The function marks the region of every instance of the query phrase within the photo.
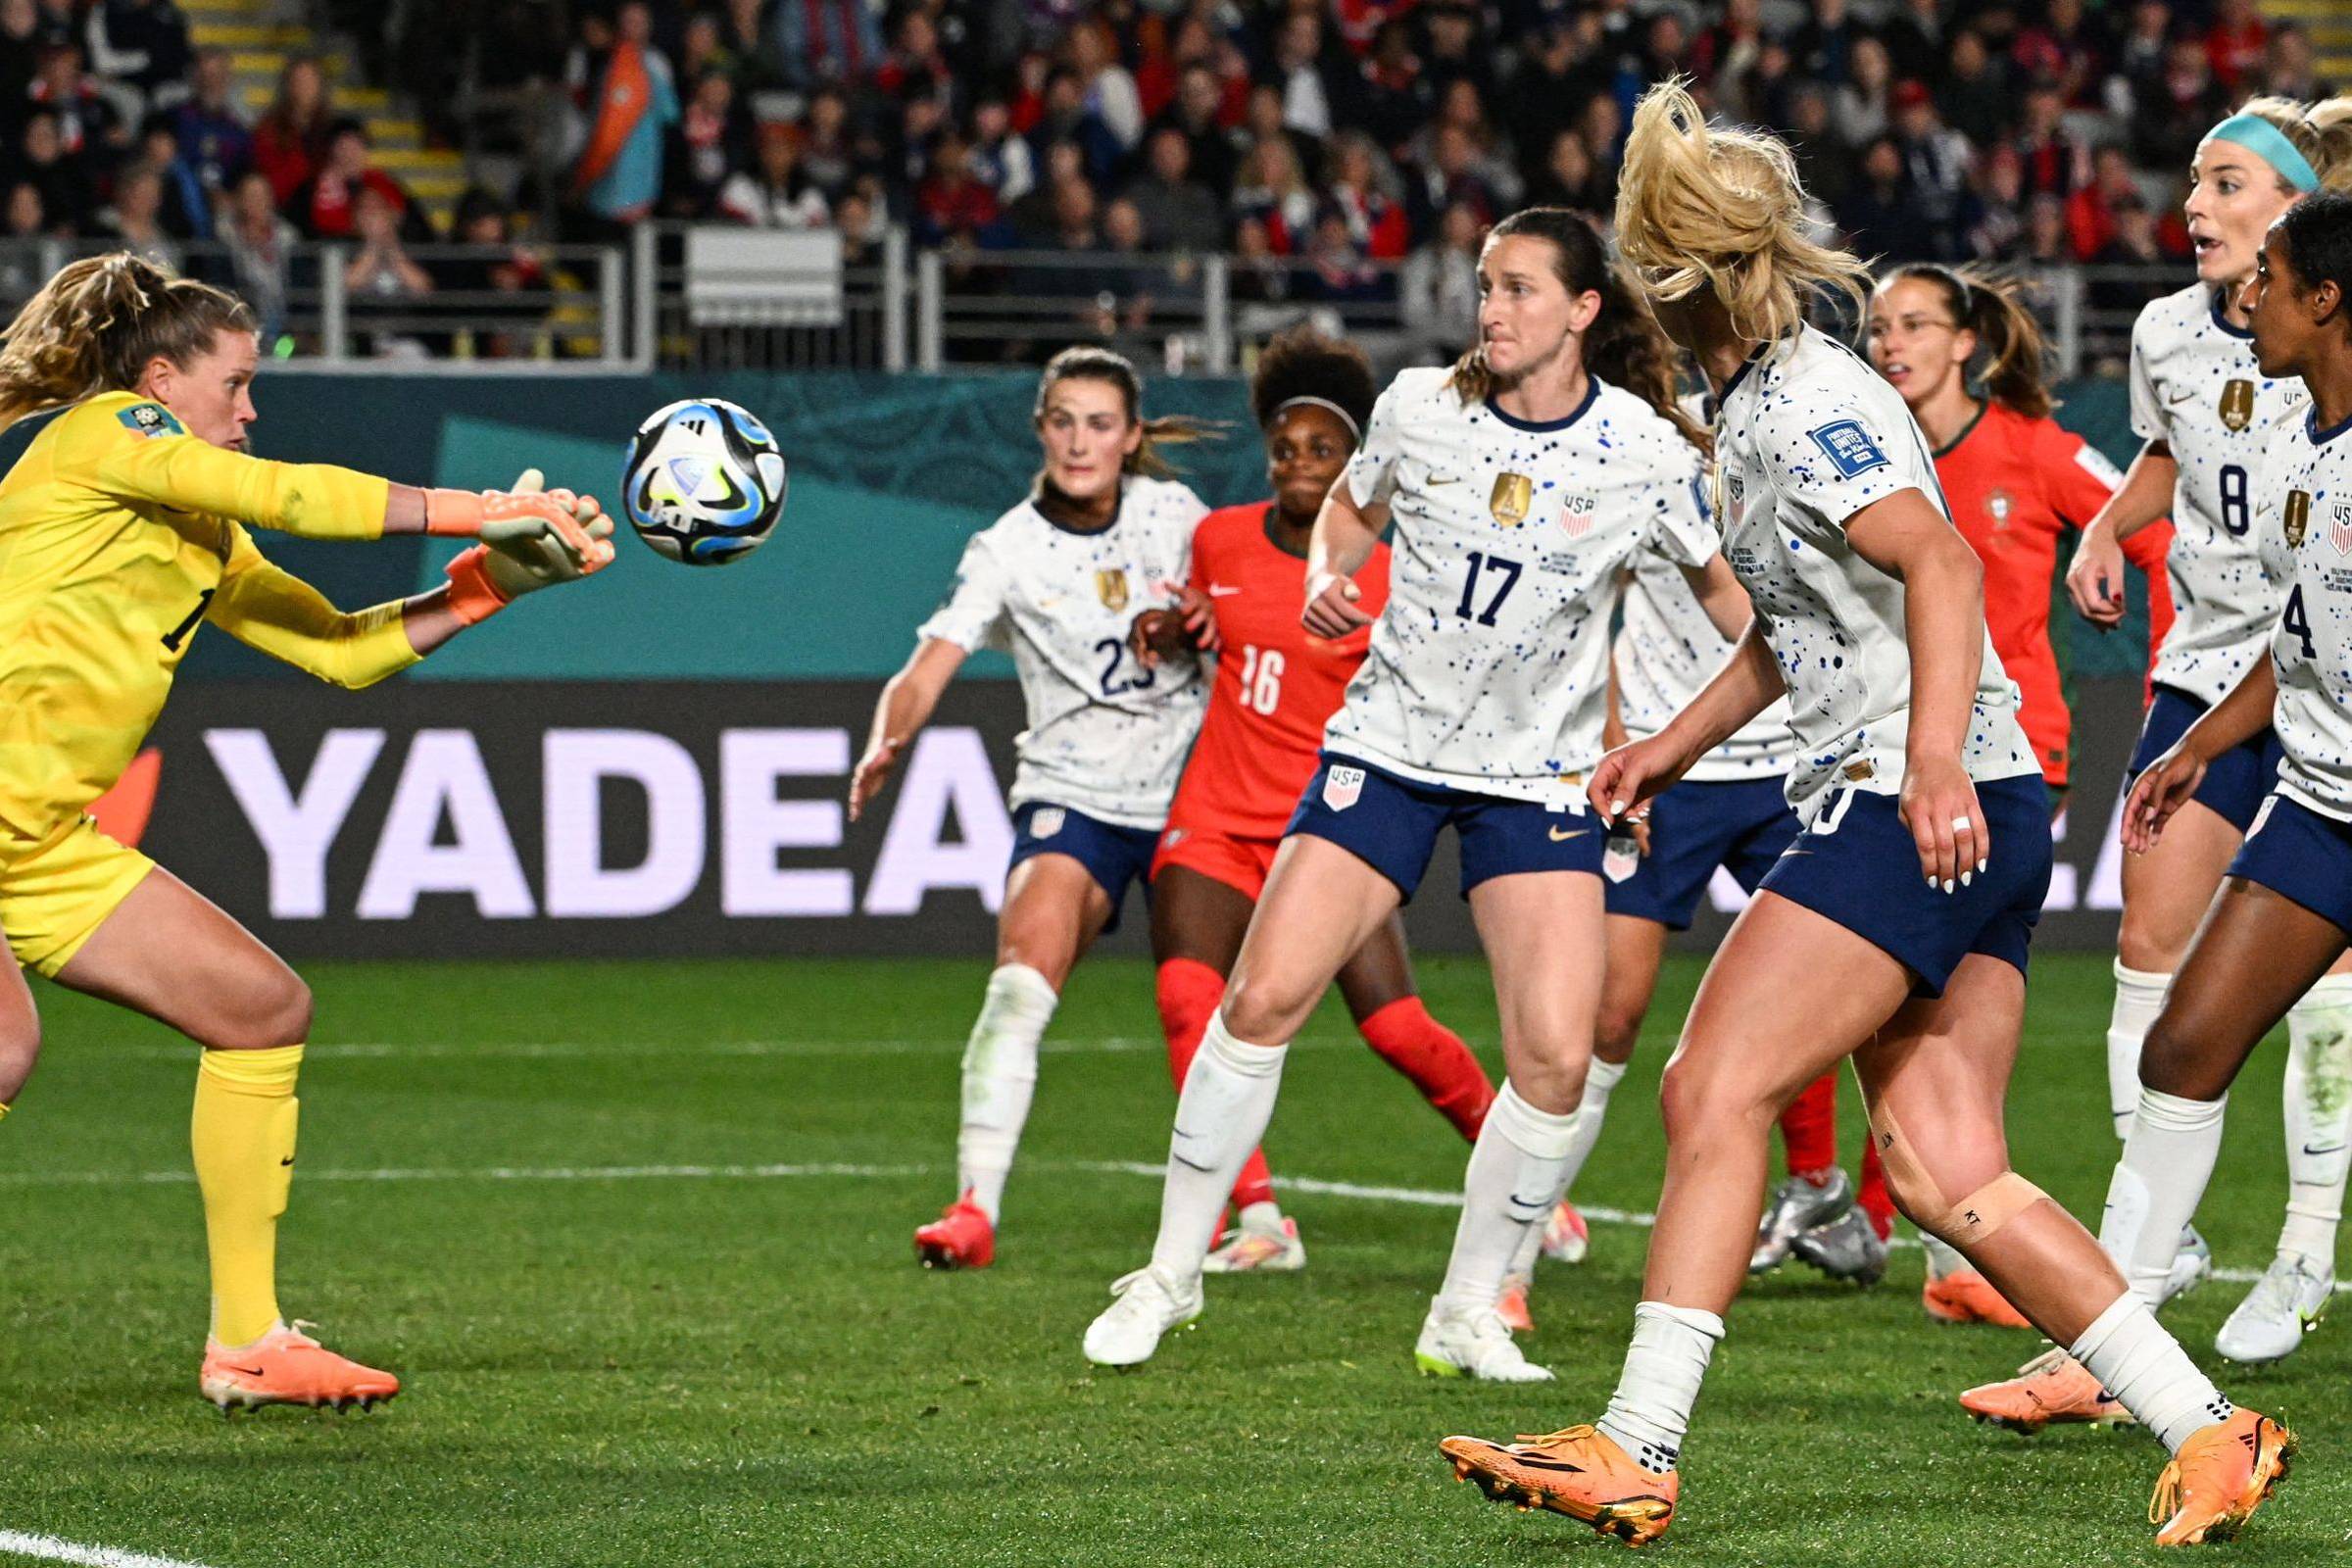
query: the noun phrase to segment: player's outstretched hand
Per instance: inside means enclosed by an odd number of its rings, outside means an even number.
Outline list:
[[[1306,629],[1316,637],[1336,640],[1371,623],[1373,618],[1359,608],[1361,590],[1348,575],[1324,570],[1309,577],[1302,621]]]
[[[873,743],[858,761],[853,773],[847,803],[849,820],[854,823],[858,820],[863,810],[884,788],[906,745],[905,738],[884,736]]]
[[[2126,562],[2121,549],[2104,527],[2084,531],[2066,575],[2066,588],[2075,609],[2083,618],[2102,630],[2112,630],[2121,622],[2125,610]]]
[[[1197,590],[1181,583],[1163,582],[1157,586],[1173,598],[1174,604],[1143,611],[1130,626],[1129,646],[1139,664],[1148,669],[1157,667],[1162,662],[1190,650],[1212,654],[1220,646],[1210,600]]]
[[[2208,769],[2206,760],[2179,742],[2140,774],[2130,791],[2123,812],[2120,837],[2124,848],[2132,854],[2144,854],[2154,847],[2172,816],[2194,796]]]
[[[546,491],[542,471],[532,467],[518,477],[510,495],[539,497],[560,508],[593,548],[583,555],[574,552],[562,537],[551,531],[501,530],[495,535],[486,527],[482,539],[488,550],[484,572],[507,599],[596,573],[612,563],[613,524],[595,499],[562,489]]]
[[[610,537],[597,538],[575,512],[570,492],[518,489],[512,491],[470,491],[435,489],[425,491],[425,532],[432,535],[474,538],[492,546],[552,538],[582,571],[592,571],[610,564],[614,554]]]
[[[1992,849],[1990,835],[1973,783],[1957,757],[1908,761],[1899,802],[1899,813],[1913,836],[1928,884],[1949,893],[1986,868]]]
[[[1588,800],[1605,823],[1613,826],[1622,821],[1634,823],[1644,854],[1647,850],[1646,804],[1686,773],[1693,760],[1665,731],[1617,748],[1604,755],[1588,783]]]

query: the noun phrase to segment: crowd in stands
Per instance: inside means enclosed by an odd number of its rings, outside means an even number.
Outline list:
[[[1475,307],[1473,261],[1480,229],[1515,206],[1539,201],[1608,214],[1628,111],[1646,82],[1687,74],[1717,114],[1788,134],[1825,224],[1865,255],[2032,265],[2164,266],[2188,256],[2179,209],[2187,162],[2202,131],[2250,94],[2323,97],[2309,36],[2243,0],[737,0],[705,9],[628,3],[584,17],[563,74],[576,109],[568,198],[590,229],[652,218],[838,229],[858,252],[890,221],[955,256],[966,282],[984,282],[990,253],[1024,248],[1098,255],[1129,284],[1076,275],[1072,295],[1139,300],[1186,287],[1182,266],[1138,287],[1124,255],[1226,252],[1243,298],[1393,301],[1437,337],[1464,337]]]
[[[2196,139],[2234,103],[2258,92],[2323,97],[2309,36],[2239,0],[760,0],[582,6],[551,41],[539,4],[499,0],[479,12],[502,71],[542,75],[564,96],[568,128],[524,206],[560,214],[568,237],[607,239],[647,219],[839,231],[850,263],[868,260],[891,224],[947,253],[960,285],[989,287],[992,260],[1020,249],[1075,253],[1054,285],[1104,327],[1140,327],[1159,302],[1200,289],[1199,255],[1225,253],[1240,301],[1383,302],[1437,341],[1468,335],[1479,232],[1509,209],[1538,201],[1608,214],[1630,103],[1648,81],[1684,73],[1719,115],[1788,134],[1826,227],[1883,258],[2165,266],[2188,253],[2178,205]],[[350,240],[354,291],[391,298],[458,286],[508,287],[537,267],[527,254],[460,278],[407,254],[433,233],[418,204],[373,161],[365,127],[337,115],[318,65],[295,61],[268,112],[249,123],[231,98],[227,56],[192,48],[175,0],[0,0],[0,234],[114,237],[169,257],[189,240],[219,242],[248,292],[283,299],[286,252],[297,236]],[[495,192],[469,195],[451,236],[506,244],[514,213]]]
[[[234,286],[255,308],[269,339],[284,324],[291,291],[316,287],[315,262],[302,254],[301,239],[346,241],[345,278],[358,319],[372,312],[419,316],[415,303],[436,293],[467,298],[467,314],[525,328],[545,307],[518,302],[502,314],[490,293],[528,294],[544,286],[544,266],[532,252],[512,244],[514,216],[506,200],[486,188],[467,192],[446,236],[399,180],[376,164],[365,123],[336,112],[327,76],[318,59],[290,60],[271,105],[252,118],[235,101],[231,56],[222,49],[192,49],[186,17],[172,0],[0,0],[0,300],[19,301],[39,284],[40,239],[122,245],[187,272]],[[409,250],[446,238],[509,248],[500,260],[415,259]],[[447,333],[384,333],[386,346],[445,349]],[[515,347],[492,334],[485,354]]]

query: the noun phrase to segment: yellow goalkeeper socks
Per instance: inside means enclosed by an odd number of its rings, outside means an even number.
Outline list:
[[[297,1045],[265,1050],[205,1050],[200,1063],[191,1128],[194,1163],[205,1208],[213,1289],[212,1338],[225,1348],[250,1344],[268,1332],[279,1318],[274,1289],[275,1223],[286,1208],[295,1152],[298,1103],[293,1092],[305,1047]]]

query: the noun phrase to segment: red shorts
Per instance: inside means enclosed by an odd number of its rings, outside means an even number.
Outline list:
[[[1151,869],[1154,879],[1168,865],[1182,866],[1236,889],[1254,902],[1260,897],[1281,842],[1280,838],[1242,837],[1218,830],[1173,826],[1162,832]]]

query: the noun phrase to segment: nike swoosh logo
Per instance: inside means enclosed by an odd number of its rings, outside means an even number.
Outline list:
[[[2192,387],[2184,390],[2176,396],[2169,396],[2165,399],[2167,406],[2178,406],[2194,398],[2197,394],[2197,389]]]
[[[224,1369],[230,1372],[259,1378],[266,1375],[265,1369],[261,1367],[243,1367],[228,1365]]]
[[[1459,482],[1460,476],[1456,475],[1446,475],[1443,476],[1432,474],[1425,481],[1426,485],[1434,487]]]
[[[1212,582],[1208,587],[1207,591],[1210,597],[1215,598],[1226,597],[1239,594],[1244,591],[1242,587],[1217,584]]]
[[[2341,1143],[2317,1147],[2307,1144],[2303,1148],[2303,1153],[2310,1156],[2323,1156],[2342,1152],[2346,1146]]]
[[[281,1160],[281,1167],[289,1167],[295,1163],[294,1156],[287,1156]]]
[[[1591,830],[1584,828],[1564,831],[1556,827],[1548,829],[1548,837],[1553,842],[1564,842],[1582,836]]]
[[[1548,1213],[1556,1206],[1552,1200],[1544,1197],[1528,1198],[1517,1195],[1513,1195],[1510,1200],[1512,1204]]]

